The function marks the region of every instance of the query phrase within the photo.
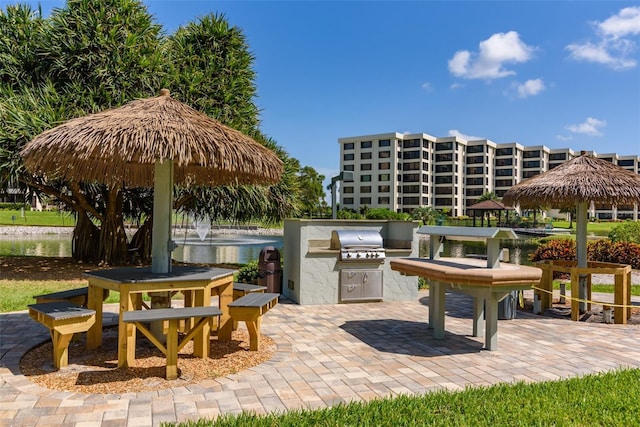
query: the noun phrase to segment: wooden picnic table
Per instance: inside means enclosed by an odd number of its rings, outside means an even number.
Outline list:
[[[123,322],[124,312],[140,309],[142,305],[142,294],[152,292],[183,292],[185,296],[185,306],[198,307],[210,307],[212,293],[218,295],[221,314],[219,323],[218,336],[220,340],[231,340],[232,323],[229,313],[228,305],[233,299],[233,270],[229,269],[188,266],[174,266],[170,273],[153,273],[149,267],[141,268],[129,267],[93,271],[83,274],[88,280],[89,293],[87,308],[96,311],[96,321],[87,333],[87,349],[97,349],[102,343],[103,290],[107,289],[120,293],[118,336],[118,367],[126,367],[135,360],[136,326],[132,323]],[[194,355],[204,358],[209,356],[209,342],[211,330],[210,325],[204,325],[194,338]]]

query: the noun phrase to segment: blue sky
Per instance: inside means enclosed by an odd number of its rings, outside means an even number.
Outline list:
[[[144,1],[150,11],[169,33],[206,13],[223,13],[232,24],[243,29],[255,58],[262,129],[304,165],[310,165],[328,178],[339,172],[339,137],[391,132],[424,132],[437,137],[455,135],[467,138],[487,138],[497,143],[517,142],[523,144],[640,156],[640,4],[636,1],[453,1]],[[41,1],[45,14],[63,2]],[[14,2],[0,1],[2,7]]]

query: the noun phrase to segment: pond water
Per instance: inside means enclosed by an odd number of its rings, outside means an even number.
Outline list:
[[[181,262],[204,263],[232,263],[245,264],[252,260],[258,260],[261,249],[267,246],[273,246],[282,252],[283,244],[283,236],[210,234],[203,240],[196,236],[174,237],[175,242],[179,245],[172,255],[175,260]],[[16,236],[2,235],[0,239],[0,256],[24,256],[71,257],[71,235],[20,235]],[[529,239],[502,241],[502,246],[509,249],[510,262],[517,264],[530,265],[528,255],[534,251],[537,246]],[[443,256],[463,257],[469,254],[486,254],[486,244],[482,242],[470,241],[445,241]],[[420,256],[427,257],[429,253],[428,239],[420,238]]]
[[[257,260],[262,248],[266,246],[273,246],[282,252],[283,240],[282,236],[267,236],[210,234],[203,241],[198,237],[174,237],[175,242],[179,245],[173,254],[173,259],[180,262],[205,263],[235,263],[244,264],[252,260]],[[4,235],[0,236],[0,256],[30,256],[53,257],[70,257],[72,253],[71,235]]]

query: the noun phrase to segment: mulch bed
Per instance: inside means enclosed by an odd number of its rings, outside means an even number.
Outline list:
[[[20,367],[23,374],[33,382],[45,388],[56,390],[87,393],[122,393],[151,391],[195,384],[205,380],[229,375],[258,365],[272,358],[276,351],[276,345],[270,337],[262,336],[259,351],[249,351],[249,334],[243,330],[233,331],[232,341],[218,341],[217,336],[212,336],[209,359],[201,359],[192,355],[193,343],[189,343],[179,352],[178,363],[178,379],[169,381],[165,379],[166,358],[155,346],[143,337],[138,336],[135,363],[127,368],[117,368],[117,327],[110,327],[103,330],[103,345],[100,349],[87,351],[85,344],[85,334],[80,335],[80,339],[73,339],[69,346],[69,366],[56,371],[52,362],[52,345],[50,340],[26,353],[21,360]]]

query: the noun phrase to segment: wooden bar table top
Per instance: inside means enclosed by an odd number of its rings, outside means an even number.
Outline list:
[[[233,299],[233,276],[234,270],[228,269],[191,266],[173,266],[170,273],[153,273],[150,267],[127,267],[87,272],[83,275],[88,281],[88,308],[96,311],[96,321],[87,333],[87,349],[98,348],[102,343],[102,320],[103,290],[106,289],[120,293],[118,341],[118,367],[127,367],[135,358],[135,343],[136,329],[134,324],[123,322],[123,313],[140,308],[143,294],[151,292],[183,292],[189,306],[210,306],[212,293],[219,295],[219,307],[222,312],[218,333],[219,340],[231,340],[232,323],[229,313],[228,305]],[[208,357],[211,328],[206,325],[194,339],[194,355],[204,358]]]

